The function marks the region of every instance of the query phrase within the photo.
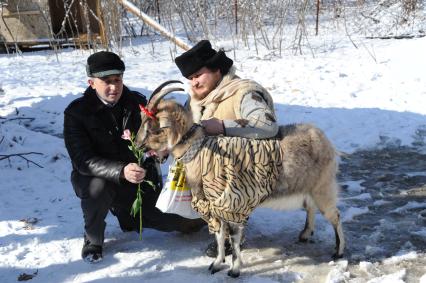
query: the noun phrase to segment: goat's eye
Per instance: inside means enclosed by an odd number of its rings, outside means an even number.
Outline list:
[[[149,132],[150,134],[157,135],[159,134],[164,130],[160,128],[156,128],[154,129],[150,129]]]

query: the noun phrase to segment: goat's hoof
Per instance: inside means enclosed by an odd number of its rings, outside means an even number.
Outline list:
[[[307,243],[315,243],[315,240],[314,240],[310,238],[299,238],[298,241],[300,243],[306,244]]]
[[[210,270],[211,274],[215,274],[216,272],[220,271],[220,268],[216,267],[215,268],[214,261],[209,267],[209,272]]]
[[[333,260],[337,260],[343,258],[343,254],[338,254],[336,251],[336,253],[332,255]]]
[[[310,243],[312,240],[310,242],[310,237],[312,237],[314,233],[313,230],[311,233],[307,233],[303,231],[299,234],[299,242],[306,243],[309,241]]]
[[[227,274],[229,274],[227,275],[233,278],[236,278],[240,276],[240,272],[238,271],[229,270]]]

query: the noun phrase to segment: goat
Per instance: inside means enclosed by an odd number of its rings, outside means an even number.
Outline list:
[[[218,247],[218,255],[209,268],[212,274],[220,270],[220,266],[225,257],[224,242],[229,232],[233,250],[232,263],[227,275],[238,278],[242,266],[240,246],[244,225],[249,213],[257,206],[268,207],[276,209],[293,209],[303,207],[307,213],[305,226],[299,235],[299,240],[305,242],[313,234],[314,228],[315,212],[317,208],[334,227],[336,250],[333,258],[341,258],[345,248],[344,236],[337,205],[338,185],[336,179],[337,166],[335,149],[322,131],[311,125],[303,124],[280,126],[278,137],[267,140],[253,140],[235,137],[207,137],[202,127],[194,124],[191,110],[184,107],[173,100],[163,100],[164,96],[173,91],[182,91],[182,88],[163,88],[168,84],[180,81],[170,81],[163,84],[153,92],[147,107],[142,109],[141,116],[142,122],[136,137],[136,143],[158,152],[168,150],[174,158],[184,163],[187,185],[192,188],[192,207],[208,222],[210,231],[214,231]],[[222,201],[219,205],[217,199],[227,193],[236,194],[235,198],[231,197],[231,201]],[[240,198],[247,193],[249,197],[250,208],[242,208],[240,204],[247,205]],[[260,152],[259,148],[264,144],[273,149],[266,154]],[[238,152],[232,150],[231,143],[240,145]],[[214,161],[213,159],[222,157],[228,161]],[[220,173],[223,168],[217,167],[226,167],[227,175]],[[230,206],[225,208],[219,207],[224,203]],[[214,158],[210,153],[216,150]],[[252,194],[259,194],[254,200]],[[258,193],[266,187],[266,192]],[[223,177],[218,181],[218,174]],[[212,188],[219,191],[213,193]]]

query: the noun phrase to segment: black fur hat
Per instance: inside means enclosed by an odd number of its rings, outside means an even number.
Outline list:
[[[179,56],[175,58],[175,62],[177,66],[180,70],[183,76],[187,78],[196,72],[203,67],[214,68],[212,69],[219,68],[222,74],[225,75],[229,70],[233,64],[233,60],[226,56],[223,50],[215,51],[217,50],[212,49],[211,43],[207,40],[202,40],[189,50],[185,52]]]
[[[88,77],[95,77],[100,78],[105,77],[110,75],[114,75],[123,74],[125,70],[125,65],[118,55],[112,52],[105,51],[101,51],[93,54],[89,56],[87,60],[86,71]]]

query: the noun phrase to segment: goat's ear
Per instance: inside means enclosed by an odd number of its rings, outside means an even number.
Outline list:
[[[171,121],[169,119],[165,118],[159,118],[159,124],[160,128],[167,128],[171,127]]]

